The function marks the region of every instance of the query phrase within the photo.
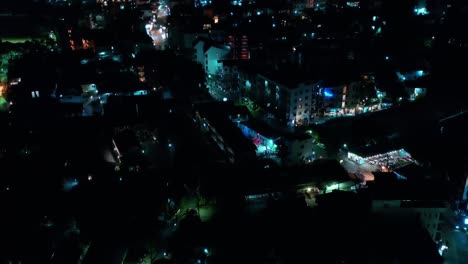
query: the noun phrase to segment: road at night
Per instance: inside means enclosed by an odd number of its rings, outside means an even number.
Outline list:
[[[154,14],[147,24],[145,25],[146,33],[152,38],[154,47],[159,50],[163,50],[166,49],[167,43],[167,39],[168,35],[167,28],[165,25],[167,17],[170,13],[170,9],[164,1],[161,1],[158,6],[158,7],[153,10],[153,14]]]

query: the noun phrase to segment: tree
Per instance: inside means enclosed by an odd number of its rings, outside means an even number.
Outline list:
[[[223,99],[221,98],[226,97],[232,100],[236,100],[239,99],[240,95],[239,85],[237,76],[234,74],[226,74],[220,69],[218,69],[215,74],[209,75],[206,82],[206,85],[213,96],[218,99]]]

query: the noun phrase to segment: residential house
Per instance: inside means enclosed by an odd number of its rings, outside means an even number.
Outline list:
[[[221,68],[223,64],[218,61],[227,58],[229,53],[230,53],[231,49],[230,47],[222,44],[216,43],[208,39],[199,38],[195,41],[193,45],[194,49],[194,61],[202,65],[205,72],[208,76],[216,74]]]
[[[315,117],[318,109],[319,96],[318,91],[320,83],[311,81],[309,77],[301,72],[292,69],[288,69],[273,71],[267,71],[260,73],[254,73],[248,70],[241,73],[244,69],[239,69],[239,81],[241,94],[265,109],[268,112],[276,116],[277,120],[283,125],[287,125],[292,126],[306,124]]]

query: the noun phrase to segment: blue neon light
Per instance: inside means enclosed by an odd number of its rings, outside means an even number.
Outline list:
[[[330,89],[326,88],[324,90],[324,95],[325,97],[329,97],[329,98],[334,96]]]

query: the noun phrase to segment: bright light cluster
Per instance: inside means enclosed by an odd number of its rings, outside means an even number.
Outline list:
[[[417,15],[428,15],[429,13],[425,7],[419,7],[421,8],[416,8],[414,9],[414,13]]]

